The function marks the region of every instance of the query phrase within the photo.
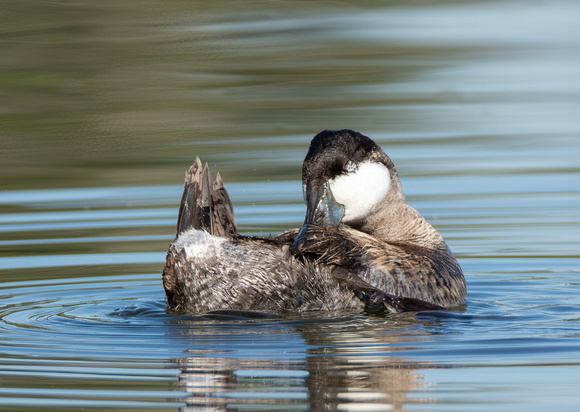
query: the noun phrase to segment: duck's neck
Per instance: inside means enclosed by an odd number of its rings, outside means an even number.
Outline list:
[[[388,243],[397,244],[406,244],[429,248],[430,249],[448,249],[441,235],[413,208],[406,203],[404,199],[398,199],[393,202],[385,202],[378,207],[370,218],[358,229]]]

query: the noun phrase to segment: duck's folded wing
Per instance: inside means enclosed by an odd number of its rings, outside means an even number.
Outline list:
[[[465,294],[465,285],[460,267],[453,257],[445,251],[429,250],[408,245],[398,245],[380,241],[356,230],[313,225],[308,227],[301,246],[301,254],[326,265],[344,268],[350,274],[351,290],[359,292],[359,298],[369,300],[369,306],[376,302],[405,310],[422,310],[453,306],[463,301]],[[363,289],[358,280],[365,282]],[[346,280],[350,279],[341,274]],[[372,288],[367,291],[366,287]]]
[[[335,267],[331,272],[334,278],[338,280],[341,285],[353,291],[356,296],[365,304],[367,310],[381,312],[385,311],[392,313],[412,311],[437,310],[444,310],[444,307],[418,299],[398,296],[384,292],[365,281],[355,274],[341,267]]]

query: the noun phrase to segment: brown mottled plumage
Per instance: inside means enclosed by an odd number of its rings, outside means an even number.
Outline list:
[[[395,167],[379,146],[367,137],[349,130],[320,132],[313,140],[303,165],[303,184],[307,205],[307,215],[302,230],[292,230],[272,238],[247,237],[237,234],[232,205],[219,174],[214,182],[208,167],[203,168],[199,158],[188,171],[179,213],[176,239],[169,248],[163,279],[169,308],[188,313],[198,313],[221,309],[255,310],[276,312],[318,310],[359,312],[365,309],[395,312],[446,308],[461,303],[466,295],[465,282],[461,269],[439,233],[406,203]]]

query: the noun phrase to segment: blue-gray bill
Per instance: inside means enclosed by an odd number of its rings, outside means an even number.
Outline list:
[[[314,187],[308,182],[306,188],[307,209],[305,221],[292,245],[292,251],[299,253],[304,242],[306,230],[309,225],[314,225],[338,227],[344,215],[344,206],[338,203],[334,198],[328,182],[326,182],[318,187]]]

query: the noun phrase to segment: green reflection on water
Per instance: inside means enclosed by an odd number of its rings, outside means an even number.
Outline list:
[[[421,119],[401,105],[438,104],[447,96],[417,91],[412,96],[384,89],[390,84],[404,83],[430,69],[447,66],[464,54],[474,56],[477,48],[423,44],[404,45],[389,38],[390,27],[398,22],[381,5],[287,2],[257,4],[249,2],[170,2],[125,0],[98,2],[4,2],[0,16],[0,81],[1,151],[0,174],[3,189],[145,185],[179,183],[184,169],[198,154],[211,163],[217,163],[227,181],[295,180],[299,178],[300,165],[310,138],[321,129],[347,127],[366,131],[398,132],[421,129]],[[352,12],[358,13],[361,22],[351,21]],[[384,20],[377,20],[372,13],[384,13]],[[255,145],[249,149],[247,142],[253,139]]]

